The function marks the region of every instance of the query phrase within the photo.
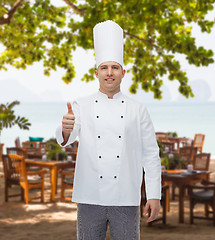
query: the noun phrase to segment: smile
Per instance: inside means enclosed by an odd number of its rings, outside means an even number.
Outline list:
[[[108,82],[109,83],[111,83],[115,80],[111,78],[109,78],[104,80]]]

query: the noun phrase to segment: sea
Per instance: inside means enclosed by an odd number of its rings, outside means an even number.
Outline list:
[[[187,137],[193,139],[196,133],[200,133],[205,134],[205,140],[203,148],[203,152],[211,153],[212,157],[215,157],[215,102],[197,103],[189,103],[173,102],[163,103],[157,102],[159,103],[145,103],[151,117],[156,132],[177,132],[179,137]],[[4,153],[6,148],[15,146],[14,140],[19,137],[21,142],[29,140],[29,137],[43,137],[45,141],[51,138],[54,138],[56,129],[61,123],[62,117],[67,111],[67,107],[65,102],[59,102],[55,103],[51,102],[46,102],[28,103],[24,102],[14,107],[15,113],[17,116],[26,117],[31,124],[30,130],[22,130],[15,126],[11,127],[13,128],[3,129],[1,135],[0,142],[4,144]]]

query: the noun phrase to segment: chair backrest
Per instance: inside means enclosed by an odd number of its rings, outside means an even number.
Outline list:
[[[80,142],[77,141],[73,142],[72,146],[69,146],[65,147],[65,151],[69,157],[70,156],[71,156],[73,161],[77,160],[76,159],[78,149],[78,145],[79,143]]]
[[[65,151],[69,157],[70,156],[71,156],[73,161],[77,160],[76,159],[77,154],[77,150],[76,150],[70,146],[66,146],[68,147],[65,147]]]
[[[22,142],[22,147],[26,149],[35,149],[39,148],[39,143],[38,142],[24,141],[26,142]]]
[[[20,148],[16,147],[13,147],[5,149],[7,150],[7,155],[11,154],[20,155],[18,156],[23,156],[25,159],[27,157],[27,153],[25,149]]]
[[[20,138],[18,136],[15,140],[15,147],[20,148],[21,148]]]
[[[174,142],[170,142],[166,141],[168,142],[163,141],[160,143],[162,146],[164,154],[165,153],[169,153],[174,152],[175,148],[174,150]]]
[[[181,147],[179,150],[179,155],[180,159],[187,162],[188,163],[193,163],[193,159],[195,154],[197,154],[197,147],[187,146],[183,146],[185,147]]]
[[[168,133],[162,132],[156,132],[156,137],[159,142],[166,141],[168,141]]]
[[[72,152],[78,153],[77,152],[79,143],[80,142],[77,141],[73,142],[72,146],[73,144],[72,148]]]
[[[39,142],[39,148],[41,153],[41,149],[45,149],[46,148],[46,144],[48,143],[45,142]]]
[[[3,155],[3,166],[5,179],[8,181],[14,181],[18,182],[20,177],[20,174],[16,172],[15,165],[17,163],[14,163],[14,159],[12,159],[7,155]]]
[[[202,153],[194,155],[193,164],[194,171],[195,170],[200,170],[207,171],[209,170],[210,158],[210,153]]]
[[[26,165],[24,159],[24,158],[25,157],[14,154],[8,154],[9,158],[13,161],[13,165],[15,169],[16,174],[20,175],[19,176],[19,179],[20,183],[25,183],[27,186],[28,181],[27,180],[27,174]]]
[[[197,151],[202,152],[203,145],[204,143],[205,135],[203,134],[195,134],[193,144],[194,147],[197,147]]]
[[[22,148],[26,150],[28,154],[29,152],[32,153],[39,152],[41,151],[40,144],[41,143],[37,142],[25,141],[26,142],[22,142]]]

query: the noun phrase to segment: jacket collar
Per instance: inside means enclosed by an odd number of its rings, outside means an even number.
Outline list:
[[[99,96],[105,99],[108,99],[108,96],[107,95],[103,93],[99,90],[98,93]],[[121,91],[117,93],[113,96],[113,99],[117,99],[121,97],[122,95]]]

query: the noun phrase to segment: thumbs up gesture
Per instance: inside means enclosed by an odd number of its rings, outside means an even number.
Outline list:
[[[74,112],[73,114],[71,103],[67,103],[68,113],[63,116],[62,124],[62,128],[63,136],[67,138],[68,138],[74,127],[75,119]]]

